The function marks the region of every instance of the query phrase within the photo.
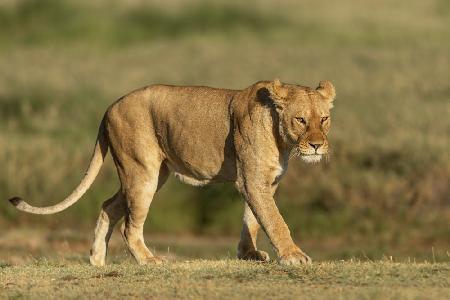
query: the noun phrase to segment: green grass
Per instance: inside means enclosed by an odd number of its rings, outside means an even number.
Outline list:
[[[70,1],[42,0],[31,0],[27,1],[19,1],[17,5],[10,9],[0,10],[0,31],[3,35],[3,47],[13,44],[19,44],[27,46],[86,42],[118,47],[133,44],[152,39],[175,39],[187,35],[224,33],[230,37],[238,30],[242,30],[256,34],[262,34],[287,25],[282,15],[277,13],[267,14],[254,7],[230,5],[225,2],[214,3],[204,2],[197,2],[189,3],[180,9],[171,9],[170,5],[161,8],[155,4],[149,5],[122,7],[117,3],[109,5],[107,13],[104,6],[98,6]]]
[[[107,298],[111,299],[143,297],[147,298],[180,299],[250,299],[254,298],[287,299],[415,299],[446,298],[450,292],[450,264],[410,263],[395,263],[387,261],[367,262],[355,262],[349,261],[320,263],[304,267],[283,267],[273,263],[264,264],[227,260],[212,261],[197,260],[193,261],[177,262],[158,266],[139,266],[127,263],[112,265],[99,268],[77,263],[61,263],[57,264],[39,261],[31,265],[21,266],[0,266],[0,296],[12,298],[29,298],[34,299],[47,298]]]

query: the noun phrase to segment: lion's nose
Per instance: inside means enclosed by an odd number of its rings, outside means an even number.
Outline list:
[[[318,142],[311,143],[310,141],[309,145],[311,146],[316,150],[324,143]]]

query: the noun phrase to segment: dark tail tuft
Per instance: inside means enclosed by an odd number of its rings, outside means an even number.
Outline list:
[[[21,198],[17,197],[12,197],[14,198],[9,199],[9,201],[12,205],[17,206],[23,201]]]

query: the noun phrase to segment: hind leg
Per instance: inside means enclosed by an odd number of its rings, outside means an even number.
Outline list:
[[[106,259],[108,243],[112,233],[115,225],[125,214],[125,200],[121,192],[119,190],[114,196],[107,200],[103,203],[101,212],[99,217],[97,221],[96,229],[95,230],[94,241],[91,248],[90,257],[90,264],[97,266],[101,266],[105,265],[105,259]]]
[[[160,263],[164,261],[165,258],[154,256],[145,244],[143,234],[143,227],[148,213],[149,207],[152,201],[154,194],[160,189],[167,179],[169,172],[167,166],[163,163],[158,171],[149,172],[146,169],[146,174],[142,176],[135,176],[135,177],[128,186],[125,193],[127,206],[127,211],[124,222],[121,227],[121,232],[128,249],[139,264],[156,263]]]

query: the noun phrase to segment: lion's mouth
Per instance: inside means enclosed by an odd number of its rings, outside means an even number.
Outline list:
[[[317,163],[321,161],[323,155],[319,154],[315,154],[305,155],[301,154],[300,156],[302,160],[306,162],[307,163]]]
[[[301,157],[301,159],[307,163],[316,163],[320,162],[323,156],[322,154],[318,154],[316,153],[312,154],[308,153],[302,153],[300,149],[298,148],[294,148],[291,153],[290,156],[290,158],[297,157]]]

